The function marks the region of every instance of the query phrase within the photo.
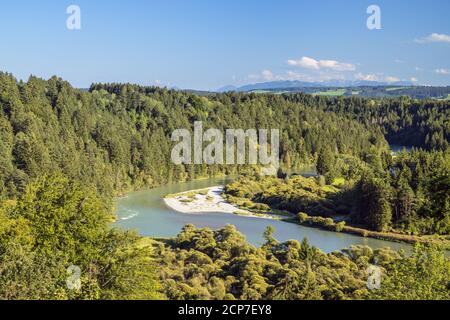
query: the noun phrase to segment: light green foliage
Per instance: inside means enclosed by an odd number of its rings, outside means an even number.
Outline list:
[[[23,195],[16,201],[7,201],[0,204],[0,298],[9,299],[86,299],[115,298],[119,299],[138,298],[156,298],[161,297],[157,292],[157,284],[154,278],[154,264],[149,258],[151,254],[150,247],[139,247],[139,237],[132,233],[108,229],[107,224],[110,219],[102,199],[98,197],[91,187],[85,187],[60,175],[43,177],[28,185]],[[81,269],[81,290],[71,290],[66,286],[67,268],[73,265]]]
[[[345,221],[341,221],[341,222],[336,223],[335,227],[335,231],[338,232],[344,231],[343,230],[345,226]]]
[[[375,299],[426,300],[450,300],[450,260],[446,257],[444,252],[428,247],[416,246],[412,256],[395,260],[385,266],[385,272],[381,284],[380,290],[373,291],[370,297]]]
[[[242,176],[226,186],[224,190],[232,202],[239,204],[249,201],[265,204],[274,209],[286,210],[292,213],[296,213],[300,211],[313,215],[331,216],[341,210],[348,214],[350,207],[345,208],[345,203],[342,203],[339,197],[340,190],[332,186],[321,186],[317,178],[305,178],[301,176],[294,176],[288,179],[281,179],[274,177],[257,177],[249,175]]]
[[[161,267],[160,276],[163,283],[163,290],[170,299],[322,299],[365,299],[384,298],[403,299],[411,296],[438,299],[448,299],[447,282],[450,262],[439,249],[427,249],[417,248],[415,256],[405,257],[389,249],[381,249],[373,250],[368,247],[358,246],[338,252],[326,254],[311,246],[306,239],[301,243],[296,241],[278,242],[272,236],[273,229],[269,227],[264,234],[267,242],[260,248],[256,248],[246,243],[244,238],[232,225],[216,231],[208,229],[198,229],[188,224],[176,238],[160,244],[156,257],[160,259]],[[381,267],[383,271],[381,290],[373,292],[367,288],[367,269],[370,263]],[[420,270],[422,278],[412,281],[415,266],[420,260],[423,267]],[[396,266],[402,266],[399,272],[409,274],[410,278],[400,277],[396,271]],[[399,292],[398,288],[402,288],[411,293]],[[422,257],[433,257],[429,263]]]

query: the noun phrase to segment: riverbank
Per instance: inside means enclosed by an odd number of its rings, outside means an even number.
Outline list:
[[[396,242],[402,242],[412,244],[420,243],[425,244],[431,244],[443,246],[445,250],[450,250],[450,239],[447,239],[441,236],[424,236],[410,235],[393,232],[382,232],[374,231],[354,226],[346,225],[344,221],[337,222],[330,218],[319,217],[313,216],[309,216],[305,213],[299,213],[296,219],[291,219],[291,222],[297,223],[304,226],[318,228],[329,231],[346,233],[368,238],[366,237],[382,240]]]
[[[222,195],[224,186],[220,185],[202,189],[193,190],[167,195],[163,199],[166,206],[178,212],[189,214],[216,213],[225,213],[243,216],[270,219],[280,219],[281,217],[275,214],[268,212],[256,212],[240,208],[236,205],[225,200]]]
[[[257,215],[251,216],[218,212],[195,214],[185,214],[175,210],[166,205],[164,199],[167,195],[205,189],[210,187],[229,184],[232,179],[212,178],[179,183],[173,183],[161,187],[129,193],[126,197],[119,199],[115,204],[117,221],[111,226],[128,230],[136,230],[140,235],[156,238],[174,238],[188,223],[203,228],[219,229],[229,224],[235,226],[246,238],[248,242],[257,247],[265,242],[263,234],[269,224],[275,229],[274,237],[281,242],[292,240],[302,241],[305,237],[316,247],[327,253],[357,245],[364,245],[375,249],[389,247],[397,251],[401,249],[411,253],[411,245],[401,242],[394,242],[362,237],[345,233],[339,233],[303,226],[297,223],[286,223],[286,216],[279,212],[276,217],[267,218],[261,218]],[[244,208],[252,212],[252,208]]]
[[[378,232],[354,226],[346,225],[344,221],[337,222],[330,218],[310,216],[303,213],[296,216],[291,213],[271,209],[261,210],[250,209],[239,205],[235,203],[231,203],[222,196],[224,186],[214,186],[208,188],[186,191],[174,194],[166,195],[163,200],[166,206],[178,212],[186,214],[224,213],[237,215],[247,217],[252,217],[284,221],[294,223],[308,227],[321,229],[327,231],[338,233],[344,233],[357,236],[393,242],[398,242],[412,244],[418,243],[427,244],[434,244],[442,246],[447,250],[450,250],[450,241],[441,237],[408,235],[394,232]]]

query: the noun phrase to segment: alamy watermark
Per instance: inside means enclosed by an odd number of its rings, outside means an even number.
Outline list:
[[[73,290],[78,291],[81,289],[81,268],[75,265],[72,265],[67,268],[66,273],[67,271],[68,276],[66,279],[66,285],[69,290]]]
[[[73,5],[68,6],[65,13],[69,15],[66,21],[66,26],[68,30],[81,30],[81,10],[79,6],[71,4]],[[381,8],[377,5],[373,4],[367,7],[366,13],[370,15],[366,21],[366,25],[369,30],[378,30],[382,29],[381,22]]]
[[[79,6],[77,5],[71,5],[67,7],[66,12],[69,15],[66,21],[66,26],[68,30],[81,30],[81,10]]]
[[[369,265],[369,266],[366,270],[366,272],[368,276],[366,285],[369,290],[377,290],[381,288],[381,280],[382,272],[380,267],[373,265]]]
[[[177,165],[184,164],[204,164],[211,165],[216,164],[220,165],[225,164],[230,165],[241,164],[258,165],[265,166],[261,169],[261,173],[265,175],[275,175],[279,167],[279,129],[248,129],[244,131],[243,129],[225,129],[225,138],[222,130],[211,128],[203,132],[203,123],[199,121],[194,122],[193,138],[191,132],[187,129],[178,129],[173,131],[171,139],[175,142],[179,142],[173,147],[171,154],[171,159],[173,163]],[[270,132],[270,145],[267,139]],[[204,148],[205,143],[210,143]]]
[[[378,30],[382,29],[381,22],[381,10],[379,6],[377,5],[370,5],[367,9],[366,11],[370,16],[367,18],[366,25],[369,30]]]

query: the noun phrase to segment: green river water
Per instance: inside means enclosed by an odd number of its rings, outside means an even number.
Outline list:
[[[361,237],[342,233],[338,233],[302,226],[292,223],[267,219],[240,216],[226,213],[216,213],[186,214],[175,211],[167,207],[162,199],[168,194],[226,184],[231,179],[227,178],[212,178],[182,183],[174,183],[162,187],[131,193],[117,200],[116,205],[116,212],[118,219],[114,225],[121,228],[137,230],[141,235],[166,238],[176,236],[184,225],[191,224],[200,227],[220,228],[228,224],[235,225],[238,230],[245,235],[248,241],[256,246],[263,243],[262,233],[269,224],[275,228],[274,236],[280,241],[285,241],[290,239],[301,240],[305,237],[315,246],[326,252],[344,249],[352,245],[367,245],[373,248],[390,247],[396,250],[400,249],[411,250],[411,245]]]

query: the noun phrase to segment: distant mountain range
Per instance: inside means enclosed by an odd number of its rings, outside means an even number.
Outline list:
[[[320,82],[291,81],[288,80],[284,81],[275,81],[251,84],[238,87],[230,85],[222,87],[216,90],[218,92],[226,92],[230,91],[245,92],[249,92],[259,90],[266,90],[289,89],[291,91],[295,88],[321,88],[334,87],[332,88],[341,87],[367,87],[390,86],[411,86],[414,84],[408,81],[388,82],[358,80],[333,80]]]

